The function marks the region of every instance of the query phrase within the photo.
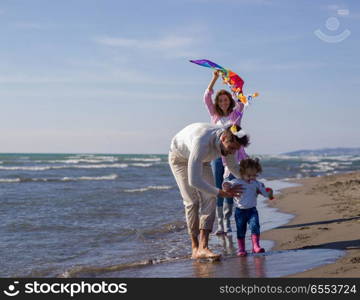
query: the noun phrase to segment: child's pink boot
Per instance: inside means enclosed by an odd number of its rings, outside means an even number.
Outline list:
[[[251,236],[253,248],[253,253],[261,253],[265,252],[264,248],[261,248],[259,244],[260,235],[252,234]]]
[[[245,250],[245,238],[240,238],[242,239],[238,239],[238,251],[237,256],[239,256],[243,257],[247,255],[247,252]]]

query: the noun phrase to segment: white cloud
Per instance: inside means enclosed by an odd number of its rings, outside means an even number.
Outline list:
[[[133,47],[138,45],[138,41],[134,39],[115,38],[111,37],[104,37],[100,38],[96,38],[95,41],[97,43],[109,46],[120,47]]]
[[[126,57],[128,61],[133,60],[134,56],[139,61],[139,52],[142,57],[154,57],[160,55],[162,59],[184,58],[189,59],[203,56],[204,51],[208,52],[210,47],[208,45],[212,42],[213,34],[209,29],[209,25],[200,21],[195,21],[190,23],[184,23],[172,25],[171,28],[162,28],[158,30],[156,35],[142,37],[111,35],[104,34],[92,37],[91,41],[99,45],[105,46],[111,57]]]
[[[158,39],[133,39],[118,37],[113,37],[107,36],[94,38],[93,40],[100,45],[104,45],[112,47],[123,48],[130,48],[142,51],[152,51],[159,52],[166,55],[166,57],[195,57],[199,55],[194,48],[201,42],[199,38],[195,38],[190,36],[174,35],[169,35]]]
[[[190,46],[193,42],[192,38],[186,37],[182,37],[170,36],[161,39],[155,40],[142,40],[108,37],[104,37],[95,39],[95,41],[101,44],[109,46],[118,47],[129,47],[142,49],[147,50],[164,50]]]

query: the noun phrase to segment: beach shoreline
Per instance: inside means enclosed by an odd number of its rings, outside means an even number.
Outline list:
[[[320,266],[300,273],[291,274],[286,277],[360,277],[360,171],[342,174],[291,180],[290,182],[301,184],[300,186],[283,189],[276,197],[274,201],[269,201],[267,205],[278,209],[283,212],[295,215],[288,224],[263,232],[262,239],[274,240],[275,244],[272,250],[330,249],[344,250],[346,255],[332,263]]]
[[[337,233],[335,240],[328,236],[322,237],[320,246],[316,244],[313,239],[323,232],[336,232],[329,225],[338,223],[348,225],[358,221],[355,225],[360,226],[360,205],[357,209],[359,216],[352,220],[348,217],[341,216],[348,211],[345,209],[342,215],[337,215],[337,220],[323,208],[332,203],[326,203],[326,187],[322,187],[318,194],[314,196],[322,201],[317,202],[307,198],[310,190],[325,181],[331,184],[338,182],[347,182],[351,173],[333,176],[313,177],[298,180],[292,179],[279,181],[287,184],[279,189],[280,193],[275,195],[275,200],[271,201],[267,200],[261,204],[259,209],[263,215],[266,208],[275,208],[277,212],[273,210],[268,211],[269,216],[279,218],[279,214],[287,215],[284,222],[278,219],[269,221],[281,224],[272,226],[261,234],[262,245],[267,251],[263,254],[250,254],[246,257],[240,258],[236,256],[237,247],[236,242],[236,235],[215,236],[211,237],[212,246],[220,245],[224,255],[220,262],[211,262],[192,260],[188,256],[172,260],[142,262],[136,267],[111,266],[114,272],[106,272],[106,276],[113,277],[155,277],[238,278],[305,277],[359,277],[360,265],[357,260],[360,256],[360,249],[354,241],[347,242],[341,241]],[[358,249],[347,250],[347,247],[353,247],[354,244]],[[360,173],[353,173],[360,179]],[[251,248],[250,241],[247,245],[247,249]],[[303,205],[310,201],[313,205]],[[309,214],[309,208],[313,213]],[[85,271],[85,276],[89,275]],[[302,202],[297,199],[301,198]],[[271,186],[271,182],[267,183]],[[319,208],[315,208],[318,204]]]

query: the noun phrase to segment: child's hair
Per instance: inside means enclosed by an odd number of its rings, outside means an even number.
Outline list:
[[[215,105],[214,103],[215,110],[218,116],[225,116],[229,114],[233,109],[235,106],[235,102],[233,98],[232,97],[231,93],[226,90],[222,89],[217,92],[215,99]],[[219,105],[219,97],[222,95],[227,95],[227,98],[228,96],[230,102],[229,107],[226,113],[223,112]]]
[[[253,158],[249,158],[241,160],[240,165],[240,174],[243,175],[245,174],[247,169],[254,169],[258,172],[256,173],[260,173],[262,172],[262,168],[260,162],[258,158],[252,159]]]
[[[223,134],[231,141],[235,141],[242,145],[243,147],[247,147],[250,143],[250,139],[248,134],[247,136],[247,134],[240,138],[236,136],[231,132],[231,128],[233,125],[227,127],[226,128]],[[237,131],[239,131],[242,129],[239,125],[235,124]]]

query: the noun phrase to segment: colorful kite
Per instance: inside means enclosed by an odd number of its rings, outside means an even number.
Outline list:
[[[217,64],[213,62],[208,60],[203,59],[201,60],[190,60],[190,62],[206,67],[210,68],[215,69],[221,72],[223,80],[224,83],[228,85],[235,96],[238,99],[245,105],[246,105],[259,95],[258,93],[254,93],[250,95],[246,96],[243,95],[243,88],[244,82],[242,78],[238,75],[232,71],[228,69],[226,69]]]

